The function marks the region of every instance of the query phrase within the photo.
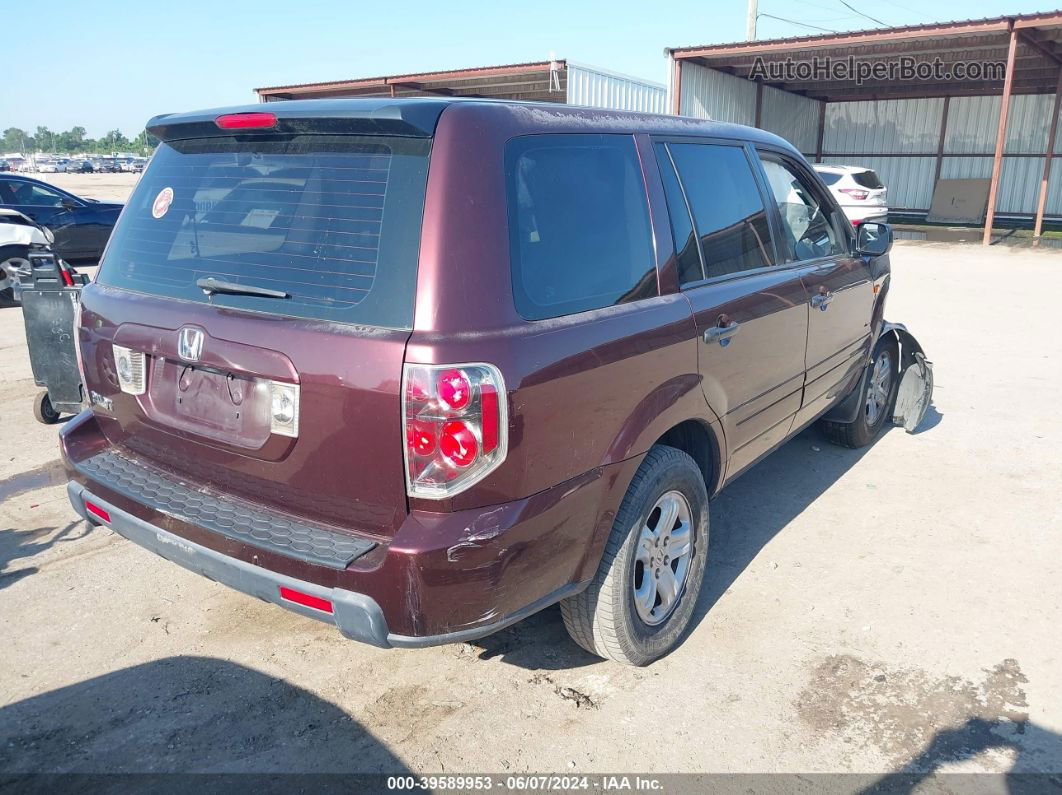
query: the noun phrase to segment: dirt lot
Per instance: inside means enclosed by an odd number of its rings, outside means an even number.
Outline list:
[[[555,771],[880,772],[900,770],[1062,771],[1062,412],[1062,354],[1055,301],[1062,292],[1062,253],[937,244],[899,244],[894,255],[894,286],[887,317],[910,324],[936,363],[937,404],[918,435],[891,430],[865,451],[840,450],[810,429],[739,480],[713,504],[710,562],[694,630],[680,650],[644,670],[593,659],[568,641],[556,608],[478,643],[416,651],[383,651],[347,642],[327,626],[284,612],[184,571],[106,531],[74,521],[56,461],[56,428],[35,424],[31,414],[32,383],[18,308],[0,309],[0,398],[5,408],[0,481],[0,771]]]
[[[55,185],[79,196],[105,201],[126,201],[130,192],[139,179],[140,174],[124,173],[75,174],[58,173],[54,174],[31,174],[30,176]]]

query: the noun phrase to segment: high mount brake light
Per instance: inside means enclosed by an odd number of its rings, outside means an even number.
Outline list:
[[[403,395],[407,492],[411,496],[439,499],[453,496],[479,481],[501,464],[507,453],[507,408],[503,378],[495,366],[486,364],[435,365],[406,364],[404,368]]]
[[[270,129],[275,127],[277,123],[276,114],[260,112],[249,112],[223,115],[216,118],[215,123],[220,129]]]

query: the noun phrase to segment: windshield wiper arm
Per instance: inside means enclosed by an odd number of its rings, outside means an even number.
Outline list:
[[[286,292],[257,286],[225,281],[212,277],[205,277],[197,280],[196,285],[210,295],[215,293],[283,299],[289,298],[290,294]]]

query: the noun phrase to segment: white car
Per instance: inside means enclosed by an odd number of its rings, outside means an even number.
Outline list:
[[[28,256],[31,247],[47,247],[55,240],[51,230],[40,226],[29,217],[13,209],[0,208],[0,301],[17,301],[19,297],[18,269],[29,266]]]
[[[885,222],[888,216],[887,190],[875,171],[864,167],[856,166],[820,164],[812,166],[840,204],[850,222],[857,225],[866,221]]]

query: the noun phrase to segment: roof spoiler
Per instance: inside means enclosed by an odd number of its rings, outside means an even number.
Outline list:
[[[156,116],[149,121],[146,128],[149,133],[163,141],[245,134],[263,134],[261,130],[234,131],[220,128],[215,121],[219,116],[243,113],[268,112],[277,116],[277,125],[266,134],[353,134],[413,137],[432,137],[440,114],[448,102],[432,99],[414,100],[362,99],[358,100],[295,100]]]

